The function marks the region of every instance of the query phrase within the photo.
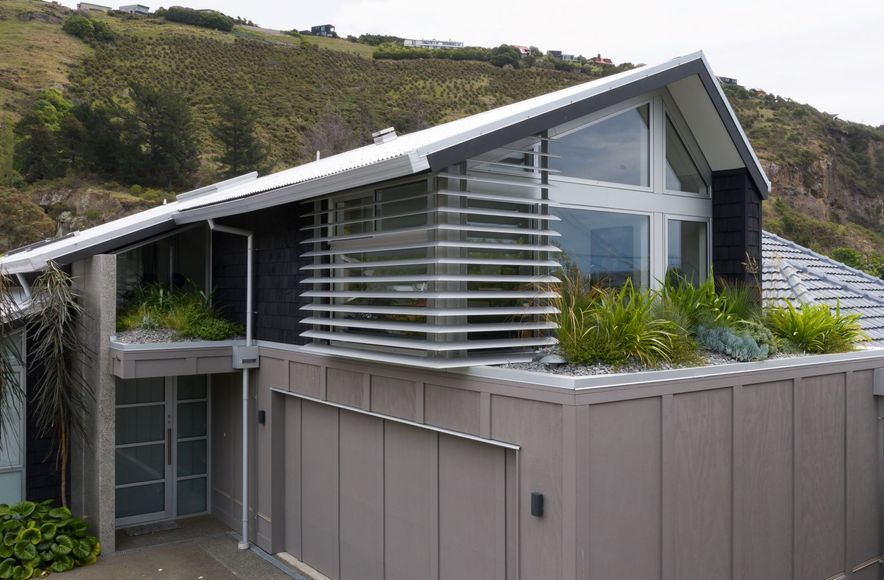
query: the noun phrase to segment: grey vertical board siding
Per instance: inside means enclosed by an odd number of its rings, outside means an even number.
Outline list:
[[[530,401],[503,396],[491,396],[492,415],[491,434],[494,439],[517,442],[522,445],[519,468],[519,474],[520,577],[553,579],[562,578],[562,556],[563,536],[562,513],[562,480],[563,476],[562,459],[562,405]],[[544,516],[540,518],[530,516],[530,492],[544,493]]]
[[[272,554],[271,544],[272,532],[272,475],[273,471],[272,456],[273,451],[272,438],[273,415],[271,407],[272,392],[267,389],[258,389],[254,377],[258,371],[249,371],[253,374],[252,387],[256,394],[255,401],[251,414],[255,435],[253,451],[253,457],[257,464],[254,472],[256,475],[253,484],[256,496],[252,501],[255,508],[255,523],[256,541],[261,548]],[[265,411],[265,424],[259,424],[255,419],[258,411]]]
[[[802,378],[795,386],[795,579],[828,578],[844,570],[845,538],[845,455],[844,451],[845,417],[845,378],[843,374]]]
[[[506,571],[505,504],[505,457],[502,449],[440,434],[439,442],[439,579],[481,578],[491,580],[504,580]]]
[[[881,506],[873,500],[879,492],[879,470],[881,458],[876,402],[873,393],[873,371],[848,373],[846,396],[847,429],[846,433],[847,519],[847,568],[851,569],[881,555]],[[871,566],[874,570],[880,566]]]
[[[341,410],[340,415],[340,578],[344,580],[353,579],[384,579],[383,553],[384,547],[384,426],[383,421],[363,415]]]
[[[294,397],[286,397],[285,402],[285,468],[284,472],[286,481],[284,499],[285,539],[283,544],[286,551],[299,559],[303,559],[302,549],[301,518],[301,424],[302,400]]]
[[[385,481],[385,567],[387,580],[433,579],[437,577],[438,569],[438,463],[437,454],[438,436],[434,433],[387,421],[385,425],[384,477]]]
[[[327,371],[327,400],[355,407],[362,407],[363,399],[364,395],[363,391],[365,374],[338,369],[330,368]]]
[[[672,404],[673,438],[672,446],[674,518],[672,522],[675,576],[678,580],[701,580],[713,578],[730,578],[732,570],[731,504],[732,498],[732,393],[730,388],[674,395]]]
[[[301,505],[302,527],[302,549],[303,559],[319,571],[333,578],[339,578],[339,540],[338,536],[339,510],[339,442],[338,409],[304,400],[302,404],[301,433],[302,440],[301,461],[302,501]]]
[[[289,365],[289,390],[295,392],[316,398],[319,398],[321,393],[321,377],[322,367],[303,363],[291,362]]]
[[[430,384],[427,384],[424,391],[425,422],[431,425],[462,432],[478,435],[480,428],[480,393]]]
[[[239,528],[241,524],[241,457],[241,377],[237,374],[216,375],[212,379],[212,419],[211,423],[212,435],[211,453],[212,459],[212,511],[215,516],[233,529]]]
[[[654,397],[630,401],[590,405],[588,416],[588,456],[579,458],[589,466],[588,490],[582,489],[578,493],[588,493],[589,548],[588,553],[589,578],[643,579],[659,578],[661,573],[661,503],[660,484],[661,462],[661,415],[660,398]],[[630,556],[624,557],[623,546],[629,546]]]
[[[415,419],[415,409],[416,387],[414,381],[405,380],[396,378],[372,375],[371,380],[371,411],[382,414],[408,419]]]
[[[742,528],[736,531],[742,535],[742,574],[745,579],[774,580],[792,577],[793,546],[792,541],[793,514],[792,510],[793,474],[792,381],[773,382],[743,387],[742,469],[734,474],[743,487],[742,502]]]

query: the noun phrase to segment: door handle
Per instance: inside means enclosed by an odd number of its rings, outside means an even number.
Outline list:
[[[167,464],[171,466],[172,460],[172,429],[167,427],[166,437],[167,459]]]

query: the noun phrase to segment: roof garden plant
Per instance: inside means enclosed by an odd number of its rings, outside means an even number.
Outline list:
[[[171,290],[161,284],[151,284],[137,289],[129,305],[117,318],[117,331],[123,331],[137,329],[168,329],[173,331],[176,337],[209,340],[223,340],[240,335],[243,331],[242,327],[221,317],[212,306],[210,297],[190,283],[183,287]]]
[[[869,339],[858,323],[860,315],[852,313],[842,313],[839,302],[833,311],[827,304],[805,304],[798,307],[787,300],[784,306],[774,306],[767,309],[765,320],[766,324],[773,334],[781,339],[794,349],[814,354],[845,352],[855,350],[860,342]]]

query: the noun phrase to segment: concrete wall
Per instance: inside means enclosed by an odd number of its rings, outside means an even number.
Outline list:
[[[880,548],[882,439],[873,389],[873,369],[884,367],[884,357],[804,358],[775,368],[750,364],[694,378],[668,372],[590,387],[552,385],[486,376],[494,372],[463,373],[430,371],[353,361],[264,346],[254,409],[267,411],[267,423],[254,426],[254,521],[257,544],[269,552],[288,551],[334,578],[352,577],[352,562],[360,562],[358,575],[396,577],[399,539],[389,506],[444,505],[444,497],[485,497],[480,507],[503,506],[485,515],[442,521],[454,508],[432,512],[403,539],[429,534],[428,553],[404,550],[429,568],[422,578],[450,577],[445,549],[451,537],[471,537],[480,561],[490,553],[505,564],[506,578],[661,578],[665,579],[752,578],[877,578]],[[215,432],[215,499],[230,477],[238,478],[236,445],[228,441],[226,451]],[[237,431],[238,403],[231,383],[228,419],[216,414],[214,425]],[[459,441],[446,455],[449,434],[438,429],[459,432],[490,443]],[[544,494],[544,517],[530,515],[530,492]],[[446,474],[493,473],[497,464],[502,470],[499,488],[492,477],[466,479]],[[504,528],[499,535],[483,528],[503,514]],[[496,442],[517,445],[518,451],[496,453]],[[224,477],[223,462],[231,462],[232,472]],[[415,488],[432,496],[427,504]]]
[[[72,264],[72,272],[75,286],[86,312],[81,339],[91,353],[90,360],[84,361],[84,376],[92,385],[95,398],[93,409],[85,418],[89,441],[73,440],[71,452],[71,509],[76,514],[81,514],[89,522],[92,532],[98,535],[104,554],[115,552],[115,379],[111,372],[111,353],[108,347],[110,338],[115,333],[116,321],[116,255],[96,255]]]

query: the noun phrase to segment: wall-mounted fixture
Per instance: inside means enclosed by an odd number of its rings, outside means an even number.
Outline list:
[[[544,494],[537,492],[531,492],[531,515],[535,517],[542,517],[544,509]]]

